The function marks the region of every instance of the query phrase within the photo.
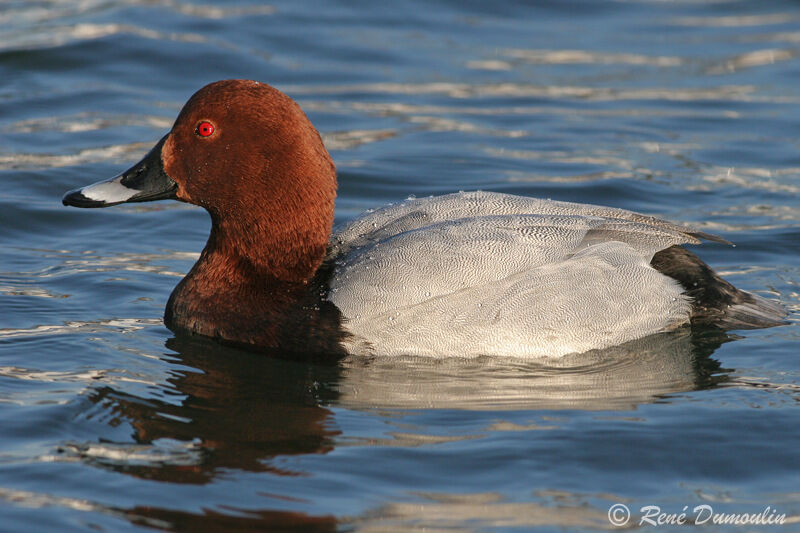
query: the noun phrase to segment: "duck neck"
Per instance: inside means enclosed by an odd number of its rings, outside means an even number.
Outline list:
[[[198,263],[205,260],[206,268],[234,268],[238,277],[243,280],[281,285],[286,284],[305,284],[311,280],[324,259],[332,226],[332,213],[324,220],[306,224],[302,212],[282,215],[279,220],[272,216],[245,219],[233,216],[224,218],[212,215],[212,226],[209,239]]]
[[[331,211],[328,221],[309,228],[302,224],[306,220],[296,214],[287,218],[288,223],[276,225],[274,220],[230,218],[221,218],[212,213],[212,227],[209,239],[198,261],[175,289],[170,297],[165,314],[165,324],[172,329],[204,335],[237,344],[269,348],[283,348],[286,343],[282,339],[299,324],[310,328],[317,320],[308,314],[319,311],[321,292],[314,279],[325,255],[333,217]]]

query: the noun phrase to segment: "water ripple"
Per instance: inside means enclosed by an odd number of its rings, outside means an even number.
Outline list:
[[[514,59],[522,60],[527,63],[536,64],[620,64],[638,66],[672,67],[684,64],[686,60],[680,57],[672,56],[649,56],[640,54],[595,52],[583,50],[538,50],[516,49],[507,49],[500,52],[500,54]]]
[[[0,11],[0,24],[27,25],[39,25],[48,21],[74,17],[84,14],[104,9],[113,9],[122,6],[156,6],[196,18],[217,19],[246,16],[271,15],[275,13],[275,8],[268,5],[226,5],[200,4],[170,0],[161,0],[156,4],[151,0],[126,0],[110,3],[104,0],[82,0],[76,1],[50,0],[35,2],[19,2],[20,7],[14,7]]]
[[[10,153],[0,153],[0,170],[8,170],[13,169],[17,170],[28,169],[54,168],[109,161],[132,160],[140,156],[152,147],[152,142],[131,142],[133,143],[120,144],[101,147],[82,149],[70,154]]]
[[[63,46],[72,42],[98,39],[114,35],[125,34],[151,39],[170,41],[202,43],[209,41],[204,36],[197,34],[165,33],[125,24],[90,24],[85,23],[68,26],[52,27],[45,33],[30,33],[6,34],[0,46],[0,51],[31,50]]]
[[[670,101],[694,101],[717,100],[736,102],[757,102],[783,104],[792,104],[800,102],[800,97],[776,96],[758,94],[758,87],[750,85],[728,85],[705,88],[622,88],[579,86],[541,85],[522,83],[496,83],[478,84],[443,82],[421,83],[384,83],[334,85],[296,86],[284,87],[287,92],[298,95],[375,94],[411,95],[436,94],[458,99],[494,97],[518,98],[523,97],[534,98],[575,99],[595,101],[653,100]]]
[[[170,129],[174,119],[152,115],[122,115],[106,114],[98,112],[85,112],[67,116],[54,116],[21,120],[8,125],[9,130],[19,133],[35,133],[52,131],[70,133],[75,133],[100,130],[126,126],[144,126],[159,130]]]
[[[163,326],[163,321],[159,319],[141,318],[116,318],[111,319],[88,321],[73,321],[60,324],[40,325],[29,328],[0,328],[0,341],[21,337],[25,338],[56,335],[83,333],[115,332],[120,333],[128,333],[152,326]]]
[[[784,24],[800,21],[800,17],[793,13],[770,13],[772,14],[750,15],[716,16],[698,17],[681,17],[673,19],[672,23],[679,26],[698,27],[731,27],[738,28],[750,26],[756,26]]]

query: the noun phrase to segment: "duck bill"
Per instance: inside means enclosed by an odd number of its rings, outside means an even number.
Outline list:
[[[128,202],[142,202],[166,199],[176,199],[177,184],[165,172],[161,155],[163,145],[168,136],[164,136],[150,151],[142,160],[118,176],[67,192],[62,199],[63,205],[85,208],[106,207]]]

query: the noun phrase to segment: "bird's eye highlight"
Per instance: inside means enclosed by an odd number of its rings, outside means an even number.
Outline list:
[[[197,126],[196,130],[196,134],[202,137],[209,137],[214,133],[215,129],[211,123],[207,121],[201,121]]]

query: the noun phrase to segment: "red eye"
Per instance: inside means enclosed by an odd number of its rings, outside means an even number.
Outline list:
[[[215,129],[213,125],[209,121],[204,121],[199,123],[196,129],[197,134],[203,137],[208,137],[214,133]]]

